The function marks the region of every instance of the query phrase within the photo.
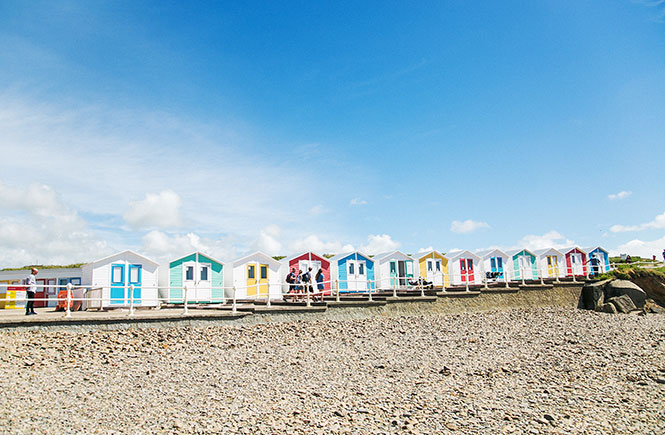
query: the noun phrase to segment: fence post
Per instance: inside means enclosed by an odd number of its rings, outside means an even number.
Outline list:
[[[67,296],[66,301],[66,312],[65,317],[70,319],[71,315],[71,310],[70,306],[72,302],[72,284],[68,283],[66,287]]]
[[[543,276],[544,274],[542,270],[538,271],[540,272],[540,281],[541,285],[544,285],[544,278]]]
[[[237,311],[236,294],[236,288],[237,287],[233,286],[232,291],[233,292],[232,297],[232,312],[234,315]]]
[[[130,317],[134,316],[134,285],[132,284],[131,283],[129,287],[130,297],[130,302],[129,315]]]
[[[183,294],[184,302],[184,310],[182,314],[185,315],[189,314],[188,313],[188,287],[186,284],[183,288],[184,296]]]
[[[335,282],[336,302],[340,302],[339,285],[339,281],[337,278],[335,281]]]
[[[369,282],[369,299],[367,299],[371,302],[373,301],[372,296],[372,292],[371,279]]]
[[[425,296],[424,291],[424,283],[423,281],[425,280],[421,280],[419,281],[420,287],[421,298]]]
[[[571,269],[572,279],[573,277],[572,281],[576,283],[577,282],[574,269],[573,269],[571,265]]]
[[[308,281],[306,284],[305,282],[306,292],[306,305],[307,307],[311,307],[310,290],[310,286]]]
[[[520,266],[520,273],[521,277],[522,285],[526,285],[525,280],[525,275],[524,268]]]
[[[488,290],[489,289],[488,284],[488,279],[487,275],[485,275],[484,280],[484,286],[485,290]]]
[[[267,286],[267,293],[266,297],[267,301],[266,302],[266,306],[269,307],[271,306],[270,293],[270,283],[268,283]]]
[[[560,283],[560,276],[559,278],[560,273],[559,271],[558,264],[554,269],[556,277],[556,283]]]

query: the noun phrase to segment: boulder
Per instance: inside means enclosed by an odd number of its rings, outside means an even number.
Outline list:
[[[646,300],[646,292],[632,282],[627,280],[612,280],[605,285],[605,299],[608,300],[615,297],[626,295],[631,299],[634,305],[638,308],[643,308]]]
[[[608,303],[613,304],[618,312],[625,313],[629,313],[638,309],[631,299],[628,295],[623,295],[614,297],[608,299]]]
[[[613,314],[617,314],[618,312],[616,307],[614,304],[607,302],[609,303],[604,303],[596,308],[596,311],[601,312]]]
[[[600,281],[591,283],[586,283],[582,289],[581,300],[580,308],[584,308],[590,310],[595,310],[603,304],[604,300],[604,292],[605,286],[611,281],[609,280]]]

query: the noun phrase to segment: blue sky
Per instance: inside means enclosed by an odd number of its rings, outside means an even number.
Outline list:
[[[161,260],[199,248],[227,261],[255,249],[285,255],[308,249],[332,253],[356,247],[374,252],[397,248],[409,253],[430,247],[446,252],[455,249],[602,245],[614,253],[659,254],[665,247],[665,6],[661,1],[625,1],[391,2],[35,2],[7,1],[0,3],[0,244],[0,266],[88,261],[119,249],[133,249]]]

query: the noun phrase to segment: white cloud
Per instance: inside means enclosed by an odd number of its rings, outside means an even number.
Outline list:
[[[267,226],[261,230],[258,238],[254,244],[255,249],[256,249],[272,256],[277,255],[281,255],[282,244],[279,240],[281,233],[280,226],[272,224]]]
[[[557,231],[552,230],[541,235],[526,235],[518,242],[514,249],[519,249],[524,248],[532,250],[551,248],[561,248],[575,245],[575,242],[565,237]]]
[[[421,253],[432,251],[434,250],[432,246],[430,246],[426,248],[421,248],[416,252]]]
[[[143,236],[141,252],[150,258],[161,263],[171,261],[178,257],[192,252],[197,251],[210,255],[223,261],[230,261],[234,259],[238,256],[236,249],[232,242],[229,238],[221,238],[217,239],[203,238],[195,233],[179,234],[170,235],[164,232],[157,230],[153,230]]]
[[[621,191],[615,194],[609,194],[608,197],[611,200],[619,200],[624,199],[632,195],[632,192],[630,191]]]
[[[640,231],[650,229],[660,229],[665,228],[665,213],[662,213],[654,218],[652,221],[640,224],[641,225],[613,225],[610,229],[610,231],[615,233],[620,232],[627,232]]]
[[[86,221],[67,205],[49,185],[32,184],[25,188],[8,186],[0,182],[0,210],[4,211],[0,219],[0,266],[5,267],[17,267],[29,264],[67,264],[91,261],[114,252],[106,242],[93,234]]]
[[[138,201],[133,201],[129,203],[129,208],[124,215],[125,219],[130,226],[134,228],[167,228],[179,226],[181,222],[180,210],[182,203],[180,196],[175,192],[171,190],[165,190],[157,194],[151,193],[146,194],[145,199]]]
[[[367,203],[367,201],[361,198],[357,197],[350,200],[350,205],[366,205]]]
[[[292,252],[296,253],[312,251],[322,254],[335,254],[352,251],[354,250],[353,245],[345,244],[345,245],[338,241],[331,241],[325,242],[315,235],[309,235],[303,239],[293,242],[291,246]]]
[[[470,219],[463,221],[458,221],[456,220],[451,223],[450,230],[455,233],[471,233],[477,230],[490,227],[488,223],[479,221],[474,221]]]
[[[318,205],[314,205],[310,210],[310,214],[314,216],[317,216],[325,213],[326,211],[325,207],[323,205],[319,204]]]
[[[618,246],[616,250],[612,250],[612,255],[627,254],[634,256],[639,256],[645,258],[651,258],[654,254],[658,260],[662,260],[662,252],[665,247],[665,235],[659,239],[651,241],[644,241],[637,239],[632,240],[622,245]]]
[[[373,255],[379,253],[397,250],[401,244],[399,242],[392,240],[391,236],[387,234],[368,235],[368,244],[360,246],[360,251],[366,252],[368,254]]]

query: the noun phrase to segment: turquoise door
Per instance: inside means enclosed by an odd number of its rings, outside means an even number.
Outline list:
[[[129,281],[128,285],[134,285],[134,293],[133,295],[134,303],[140,303],[141,295],[142,273],[142,266],[133,264],[128,266],[129,267],[128,274]]]
[[[112,264],[111,267],[111,283],[110,292],[111,304],[125,304],[125,264]]]
[[[492,257],[491,260],[491,272],[496,273],[498,273],[498,277],[503,277],[503,267],[502,258],[500,257]]]

